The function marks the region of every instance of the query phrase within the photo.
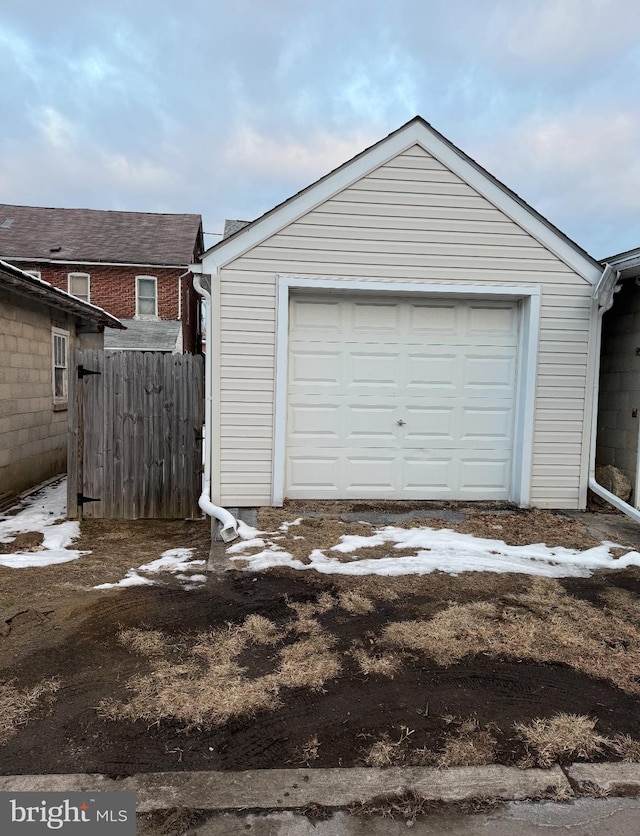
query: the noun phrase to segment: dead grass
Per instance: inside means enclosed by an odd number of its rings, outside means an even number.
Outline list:
[[[397,818],[405,820],[410,825],[418,816],[422,816],[432,811],[438,807],[438,802],[421,795],[410,789],[402,793],[395,795],[380,796],[365,802],[356,802],[348,808],[350,814],[355,816],[368,818],[373,817],[389,818],[393,819]]]
[[[162,656],[166,653],[167,645],[167,641],[165,636],[161,631],[137,628],[132,628],[121,630],[118,636],[118,642],[127,649],[140,655],[149,657]]]
[[[467,655],[473,655],[486,649],[495,630],[499,614],[498,604],[482,601],[476,603],[451,605],[428,620],[413,620],[391,623],[383,630],[382,641],[387,645],[405,650],[419,651],[426,654],[438,664],[445,666],[452,664]]]
[[[121,631],[119,641],[131,651],[150,659],[153,667],[149,673],[133,678],[128,685],[130,695],[127,700],[104,699],[97,707],[99,716],[111,720],[143,720],[153,723],[171,719],[191,726],[216,726],[224,724],[234,717],[253,716],[260,711],[275,709],[279,704],[279,694],[282,688],[305,688],[316,691],[321,690],[326,681],[337,676],[342,669],[338,655],[331,649],[332,641],[328,635],[320,633],[312,635],[280,648],[278,670],[265,676],[251,677],[238,660],[249,644],[274,646],[300,626],[296,619],[286,630],[279,630],[269,619],[256,615],[249,615],[242,624],[200,634],[194,638],[172,641],[156,631],[134,630]]]
[[[394,765],[398,765],[404,762],[406,753],[400,747],[397,742],[391,741],[389,737],[385,735],[380,739],[374,742],[364,756],[364,763],[368,766],[378,768],[384,768]]]
[[[395,741],[391,740],[389,735],[385,734],[372,744],[365,754],[363,758],[365,764],[372,767],[381,768],[402,764],[406,761],[408,753],[408,749],[407,745],[415,731],[407,726],[400,726],[399,738]]]
[[[241,633],[250,641],[256,644],[263,644],[270,645],[274,644],[281,638],[281,634],[276,625],[271,621],[265,617],[258,614],[251,614],[245,620],[240,629]]]
[[[300,749],[298,762],[307,765],[312,761],[319,759],[319,754],[320,744],[316,735],[304,742]]]
[[[316,691],[321,690],[325,682],[338,676],[342,668],[337,654],[329,649],[327,634],[310,637],[283,648],[280,654],[281,664],[276,676],[278,686],[283,687],[297,688],[304,687]]]
[[[376,675],[383,676],[393,679],[395,675],[401,667],[402,661],[397,654],[389,653],[372,654],[368,652],[362,647],[354,646],[350,652],[351,656],[355,659],[361,671],[365,676]]]
[[[640,763],[640,740],[635,739],[628,735],[615,735],[610,742],[610,748],[622,761],[632,763]]]
[[[19,689],[14,682],[8,682],[0,683],[0,745],[6,742],[18,731],[19,727],[27,723],[30,715],[43,699],[51,698],[60,688],[60,681],[54,677],[42,681],[31,688]]]
[[[527,767],[536,766],[547,768],[558,762],[564,762],[578,758],[588,760],[601,753],[610,741],[595,730],[597,720],[583,715],[561,713],[549,719],[536,719],[527,724],[514,724],[515,733],[523,740],[527,751],[527,755],[522,765]]]
[[[362,615],[370,613],[374,610],[375,606],[372,600],[354,589],[338,593],[338,602],[341,608],[351,614],[358,615]]]
[[[525,658],[544,663],[561,663],[592,677],[607,680],[629,693],[640,693],[640,625],[637,620],[626,620],[610,608],[601,609],[568,594],[557,580],[529,577],[529,590],[523,593],[505,596],[505,600],[498,602],[481,601],[462,604],[456,603],[442,610],[430,619],[393,622],[384,629],[381,638],[383,644],[403,650],[424,653],[442,666],[451,665],[470,655],[485,653],[504,658]]]
[[[497,741],[488,729],[480,727],[476,717],[471,717],[461,721],[454,732],[446,740],[437,758],[437,765],[441,768],[446,768],[462,766],[477,766],[495,763]]]

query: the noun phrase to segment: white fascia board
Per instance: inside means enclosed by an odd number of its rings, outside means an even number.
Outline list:
[[[506,191],[502,186],[462,157],[454,148],[421,123],[411,123],[299,195],[286,202],[277,210],[251,225],[201,258],[208,272],[215,272],[348,187],[394,157],[416,144],[420,146],[463,180],[542,244],[587,281],[593,284],[603,271]]]

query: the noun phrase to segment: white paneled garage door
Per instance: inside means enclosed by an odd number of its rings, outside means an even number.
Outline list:
[[[293,296],[290,303],[286,475],[285,493],[289,498],[508,499],[510,495],[518,333],[518,305],[508,301],[434,300],[374,296],[345,296],[334,291],[329,294]]]

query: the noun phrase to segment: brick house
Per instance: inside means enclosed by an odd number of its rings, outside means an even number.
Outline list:
[[[101,307],[120,319],[127,329],[106,335],[104,348],[115,350],[151,350],[178,353],[195,353],[200,351],[201,340],[199,295],[194,291],[188,265],[194,262],[203,250],[202,216],[193,214],[171,214],[35,207],[0,204],[0,258],[87,302]]]
[[[114,330],[123,329],[118,320],[100,308],[79,299],[5,262],[0,261],[0,430],[0,506],[9,497],[66,470],[67,440],[67,402],[69,359],[73,348],[102,348],[105,327]]]

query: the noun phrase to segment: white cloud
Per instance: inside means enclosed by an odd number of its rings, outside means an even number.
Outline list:
[[[640,112],[601,109],[596,112],[587,106],[548,115],[540,114],[526,117],[508,134],[478,150],[478,159],[501,179],[544,212],[546,207],[553,210],[556,217],[579,216],[595,212],[604,220],[607,213],[637,213],[640,209]]]
[[[303,187],[350,159],[381,137],[368,135],[363,131],[347,137],[332,136],[327,133],[300,139],[263,133],[248,125],[242,127],[228,140],[224,154],[226,161],[255,176],[283,177],[287,180],[301,181],[299,185]]]
[[[151,191],[156,191],[165,188],[171,183],[173,175],[168,166],[160,164],[148,159],[135,159],[124,154],[104,154],[104,169],[108,178],[113,177],[116,184],[121,184],[130,188],[147,188]]]
[[[603,54],[614,50],[635,37],[640,30],[640,6],[636,0],[534,0],[517,6],[521,12],[507,32],[506,39],[507,50],[514,57],[528,61],[542,62],[550,60],[569,65],[588,61],[598,63]]]
[[[34,113],[33,120],[37,128],[48,144],[54,148],[60,150],[69,150],[76,140],[76,129],[72,122],[65,117],[57,110],[53,107],[49,106],[45,106],[40,108]]]

